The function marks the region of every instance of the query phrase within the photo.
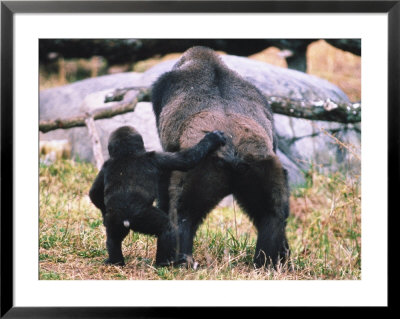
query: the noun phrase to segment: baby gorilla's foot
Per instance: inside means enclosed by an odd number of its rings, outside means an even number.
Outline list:
[[[123,266],[125,266],[125,264],[124,260],[112,260],[109,258],[107,259],[103,262],[107,265]]]

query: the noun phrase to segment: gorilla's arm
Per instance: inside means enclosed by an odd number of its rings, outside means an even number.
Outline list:
[[[102,211],[102,212],[104,216],[105,211],[104,196],[104,173],[102,168],[101,170],[97,176],[89,192],[89,196],[94,205]]]
[[[199,143],[192,147],[179,152],[173,153],[166,152],[160,153],[155,153],[155,158],[157,166],[163,170],[175,170],[186,171],[192,168],[198,164],[203,158],[211,152],[215,150],[226,143],[226,139],[221,131],[214,131],[206,134],[205,136]]]

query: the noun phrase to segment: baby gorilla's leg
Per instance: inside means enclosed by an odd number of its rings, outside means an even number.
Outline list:
[[[124,258],[122,252],[121,246],[123,240],[129,232],[129,229],[128,229],[122,225],[112,224],[108,224],[106,228],[107,237],[106,244],[109,256],[109,257],[106,261],[107,264],[114,264],[124,266]]]
[[[170,228],[170,220],[167,214],[161,210],[153,206],[148,208],[137,213],[131,215],[129,219],[129,227],[133,230],[145,234],[158,236]]]

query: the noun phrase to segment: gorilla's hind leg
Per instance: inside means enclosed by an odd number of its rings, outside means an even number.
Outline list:
[[[177,227],[173,227],[170,231],[165,233],[159,237],[158,242],[156,263],[160,265],[185,263],[192,263],[192,259],[193,241],[198,227],[206,216],[218,203],[221,199],[230,193],[228,172],[215,161],[210,160],[201,164],[194,169],[186,173],[180,172],[173,172],[171,180],[170,195],[170,206],[169,215],[173,225],[175,221]]]
[[[153,206],[147,208],[137,213],[133,213],[130,217],[130,228],[134,231],[149,235],[159,236],[164,232],[170,229],[171,225],[170,220],[167,214],[158,208]]]
[[[271,265],[276,266],[278,262],[283,262],[289,253],[289,248],[285,232],[286,222],[289,212],[289,192],[287,180],[287,174],[276,157],[272,157],[268,159],[250,164],[245,171],[239,172],[235,179],[235,186],[234,195],[240,204],[253,221],[258,233],[254,263],[258,267],[267,266]]]
[[[129,230],[121,224],[121,225],[112,224],[110,225],[106,225],[106,232],[107,236],[106,245],[108,251],[109,257],[105,262],[108,264],[113,264],[123,266],[124,264],[124,258],[122,252],[122,242],[123,240],[129,232]]]
[[[270,266],[268,265],[277,266],[279,262],[284,262],[289,253],[289,248],[285,233],[286,222],[280,218],[275,216],[270,216],[254,223],[258,231],[258,235],[256,247],[256,252],[254,258],[254,263],[257,267]]]

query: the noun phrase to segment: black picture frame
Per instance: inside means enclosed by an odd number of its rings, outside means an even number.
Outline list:
[[[399,159],[400,130],[399,121],[400,63],[400,0],[395,1],[1,1],[1,8],[1,282],[1,318],[109,318],[140,318],[144,317],[165,318],[187,317],[190,313],[208,316],[209,309],[168,308],[88,307],[83,308],[73,307],[57,308],[43,307],[27,308],[14,306],[13,273],[13,131],[13,23],[14,13],[106,13],[139,12],[178,13],[211,12],[219,13],[228,12],[239,12],[254,13],[258,12],[281,13],[388,13],[388,19],[388,123],[389,177],[388,194],[389,212],[399,212],[399,206],[395,199],[399,185]],[[219,309],[227,317],[232,309]],[[393,242],[390,238],[389,234],[388,243]],[[387,304],[390,306],[390,297]],[[252,308],[257,311],[261,309]]]

